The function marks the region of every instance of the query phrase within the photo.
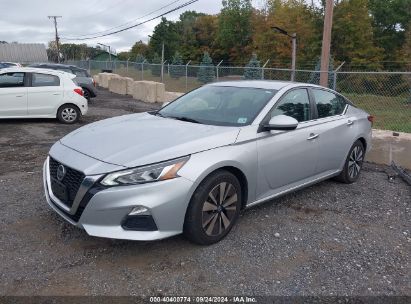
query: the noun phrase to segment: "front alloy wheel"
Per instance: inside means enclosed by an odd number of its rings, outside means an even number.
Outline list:
[[[196,243],[204,245],[212,244],[219,241],[225,237],[229,232],[238,218],[241,207],[242,198],[240,181],[231,173],[224,170],[219,170],[208,176],[198,187],[194,193],[187,209],[184,226],[184,235],[190,240]]]
[[[202,210],[202,225],[205,232],[208,236],[217,236],[221,234],[230,227],[230,225],[236,214],[238,197],[234,187],[231,183],[223,182],[216,186],[209,192],[207,200],[204,202]]]

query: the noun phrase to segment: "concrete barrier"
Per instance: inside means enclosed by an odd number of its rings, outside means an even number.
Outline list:
[[[113,78],[120,77],[119,75],[111,73],[99,73],[99,85],[104,88],[108,88],[108,83],[109,79]]]
[[[134,81],[135,80],[129,77],[123,77],[124,80],[125,78],[126,84],[126,94],[128,95],[132,95],[132,92]]]
[[[165,89],[165,85],[161,83],[150,81],[136,81],[132,84],[132,88],[131,93],[134,99],[141,100],[141,101],[151,103],[160,102],[164,99]]]
[[[398,166],[411,170],[411,134],[398,132],[399,136],[393,136],[393,131],[377,130],[373,130],[372,144],[372,148],[369,152],[366,157],[366,161],[375,163],[380,164],[390,165],[393,160]]]
[[[163,101],[161,102],[170,102],[174,100],[183,95],[184,95],[184,93],[176,92],[170,92],[166,91],[164,97]]]
[[[100,79],[99,74],[95,74],[97,75],[93,75],[92,77],[94,81],[96,84],[97,85],[99,85],[99,80],[100,82],[99,77]]]
[[[113,77],[108,79],[108,87],[109,91],[115,93],[125,95],[127,94],[127,81],[125,78],[121,77]]]

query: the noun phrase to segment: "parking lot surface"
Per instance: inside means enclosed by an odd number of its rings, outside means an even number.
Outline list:
[[[124,241],[90,237],[83,231],[68,224],[47,206],[43,193],[41,168],[50,147],[58,139],[81,125],[109,117],[144,111],[158,107],[100,90],[100,95],[91,102],[89,113],[80,124],[69,126],[50,120],[0,120],[0,295],[244,295],[411,295],[410,278],[411,219],[410,214],[411,188],[399,178],[389,182],[385,167],[366,164],[358,183],[350,185],[327,181],[245,211],[232,231],[221,243],[206,247],[191,244],[180,236],[157,242]]]

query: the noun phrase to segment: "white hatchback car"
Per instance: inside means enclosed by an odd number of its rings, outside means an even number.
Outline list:
[[[83,91],[73,80],[76,76],[72,74],[60,71],[34,68],[15,67],[0,70],[0,118],[58,118],[62,123],[72,124],[79,120],[81,116],[86,114],[88,109],[87,99],[83,97]]]

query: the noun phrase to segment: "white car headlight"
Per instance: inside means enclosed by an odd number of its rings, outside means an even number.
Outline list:
[[[189,159],[189,156],[180,158],[156,164],[119,171],[111,173],[104,177],[100,184],[107,186],[111,186],[128,185],[139,184],[158,181],[163,180],[172,179],[178,177],[177,173]]]

